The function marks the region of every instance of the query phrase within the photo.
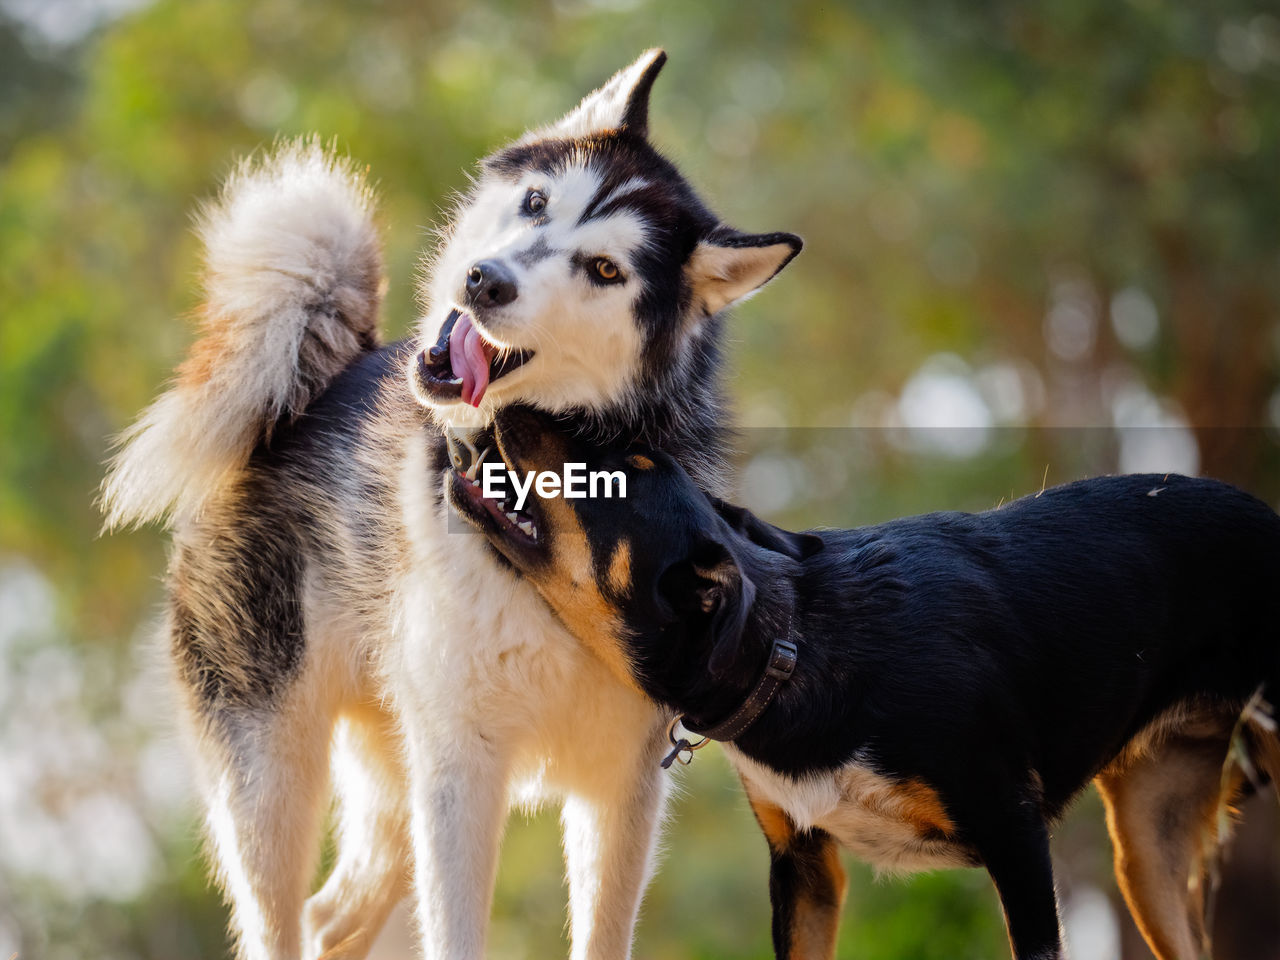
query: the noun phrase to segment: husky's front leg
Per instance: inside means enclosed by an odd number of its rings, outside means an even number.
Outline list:
[[[411,831],[413,843],[416,908],[426,960],[479,960],[484,956],[485,938],[497,868],[499,844],[507,810],[508,750],[470,722],[452,722],[444,729],[440,717],[424,718],[409,710],[404,722],[408,746],[411,789]]]
[[[635,924],[644,890],[653,871],[655,847],[669,781],[668,772],[659,767],[664,743],[661,724],[656,724],[648,737],[636,736],[634,744],[613,741],[594,759],[592,779],[569,794],[563,807],[562,820],[570,895],[572,960],[621,960],[630,956]]]

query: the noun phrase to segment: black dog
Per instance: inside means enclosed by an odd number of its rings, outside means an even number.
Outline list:
[[[620,473],[626,499],[540,499],[524,506],[532,534],[478,501],[470,516],[500,552],[529,578],[582,640],[625,661],[645,693],[681,713],[685,728],[724,740],[772,850],[773,941],[779,957],[830,957],[845,886],[836,843],[887,870],[982,865],[996,882],[1017,960],[1062,957],[1047,826],[1093,778],[1105,799],[1119,882],[1145,938],[1160,960],[1193,960],[1205,949],[1203,877],[1223,811],[1247,784],[1237,767],[1225,763],[1234,736],[1264,776],[1280,775],[1280,740],[1258,691],[1280,692],[1280,518],[1262,502],[1223,483],[1177,476],[1119,476],[1080,481],[979,514],[937,513],[858,529],[789,533],[702,494],[672,459],[653,450],[590,447],[539,414],[513,408],[499,415],[494,434],[505,465],[519,473],[561,470],[565,462]],[[693,748],[672,736],[683,760]]]

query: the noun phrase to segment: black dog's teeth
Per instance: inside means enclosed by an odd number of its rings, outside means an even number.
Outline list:
[[[531,516],[523,511],[514,509],[509,500],[505,498],[500,500],[493,501],[500,511],[510,523],[528,537],[536,541],[538,537],[537,527]],[[479,481],[468,475],[474,472],[478,464],[473,464],[473,468],[465,473],[458,471],[460,477],[474,487],[480,486]]]
[[[536,539],[536,528],[532,521],[524,515],[515,511],[508,512],[504,510],[504,513],[508,520],[513,524],[523,533],[528,536]]]

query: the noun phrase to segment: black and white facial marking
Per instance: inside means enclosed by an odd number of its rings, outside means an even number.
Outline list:
[[[528,248],[514,255],[513,258],[518,265],[526,269],[531,269],[540,262],[555,257],[563,252],[551,246],[544,235],[539,235]]]
[[[420,341],[437,347],[416,357],[409,372],[417,397],[453,427],[472,427],[488,422],[495,410],[507,402],[526,401],[555,412],[634,410],[651,394],[716,393],[718,311],[750,294],[777,273],[799,250],[802,242],[790,233],[744,234],[722,225],[678,172],[647,140],[649,93],[666,56],[655,49],[644,54],[557,123],[532,132],[482,161],[476,186],[460,205],[429,271]],[[458,337],[450,344],[444,328],[459,323],[478,334],[464,362],[457,361]],[[466,388],[475,412],[463,402],[462,369],[482,384],[479,392]]]

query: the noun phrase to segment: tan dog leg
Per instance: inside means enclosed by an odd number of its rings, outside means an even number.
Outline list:
[[[1234,778],[1223,791],[1223,766],[1227,753],[1227,737],[1191,738],[1176,735],[1148,754],[1117,770],[1104,771],[1096,781],[1106,806],[1108,827],[1114,844],[1115,870],[1119,884],[1140,931],[1159,960],[1196,960],[1210,953],[1204,923],[1205,899],[1204,874],[1216,834],[1215,821],[1221,802],[1229,803],[1239,782]]]

